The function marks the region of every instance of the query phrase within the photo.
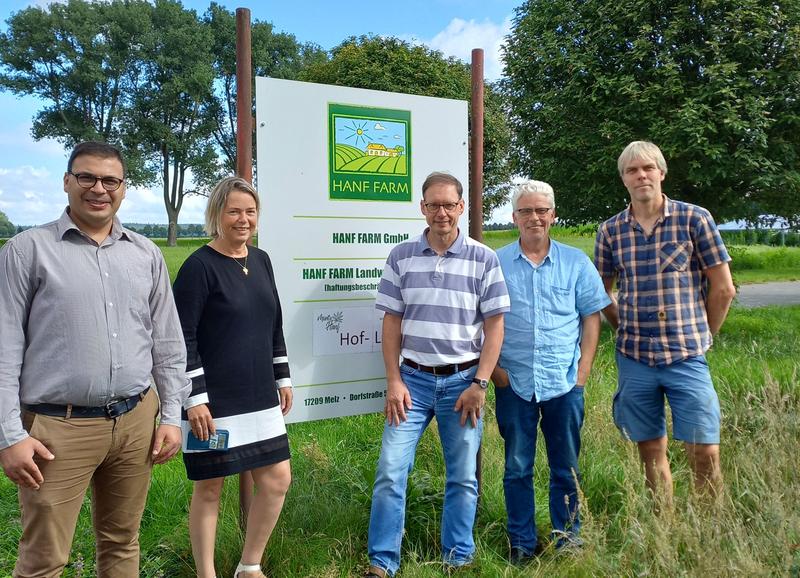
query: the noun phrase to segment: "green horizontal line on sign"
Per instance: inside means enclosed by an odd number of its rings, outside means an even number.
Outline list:
[[[296,385],[292,386],[295,388],[302,388],[318,386],[331,385],[352,383],[356,383],[374,381],[381,381],[386,379],[385,375],[380,377],[370,378],[355,380],[326,382],[310,384]]]
[[[293,261],[323,261],[358,260],[372,260],[385,261],[387,257],[341,257],[321,258],[301,257],[293,258]]]
[[[293,218],[298,219],[329,219],[333,220],[340,219],[367,220],[383,220],[406,221],[424,221],[424,217],[414,218],[392,217],[355,216],[350,216],[334,215],[330,216],[322,215],[293,215]]]
[[[295,300],[294,303],[307,303],[330,302],[335,302],[358,301],[373,301],[376,299],[373,297],[366,297],[364,298],[352,298],[330,299],[302,300]]]

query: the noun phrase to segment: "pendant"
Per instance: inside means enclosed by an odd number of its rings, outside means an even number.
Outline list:
[[[247,267],[242,267],[242,269],[245,275],[248,275],[249,273],[249,271]]]

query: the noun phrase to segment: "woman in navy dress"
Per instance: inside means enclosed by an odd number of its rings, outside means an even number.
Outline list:
[[[235,578],[263,578],[260,564],[267,542],[280,514],[291,479],[289,448],[284,418],[293,403],[288,361],[282,327],[282,315],[271,263],[267,253],[247,243],[256,231],[259,208],[258,194],[246,180],[232,176],[221,181],[211,193],[206,210],[206,229],[213,240],[192,254],[183,264],[174,284],[174,293],[187,348],[187,374],[192,380],[192,392],[184,407],[183,424],[183,455],[188,477],[195,482],[189,515],[190,535],[198,578],[214,578],[214,547],[221,492],[225,476],[250,472],[257,490],[249,509],[243,551]],[[190,431],[198,440],[207,441],[218,429],[228,431],[227,450],[194,450],[186,447]]]

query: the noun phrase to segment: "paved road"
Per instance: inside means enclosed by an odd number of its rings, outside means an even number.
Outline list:
[[[800,281],[794,281],[792,282],[776,282],[757,284],[741,285],[739,289],[738,298],[738,305],[746,307],[760,307],[768,305],[791,305],[800,304]]]

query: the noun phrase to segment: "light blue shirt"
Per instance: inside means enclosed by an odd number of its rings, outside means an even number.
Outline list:
[[[511,311],[505,314],[505,330],[499,365],[508,372],[511,386],[515,393],[526,400],[545,401],[565,394],[576,385],[578,363],[580,358],[581,318],[600,311],[612,302],[605,291],[602,280],[589,258],[580,250],[551,240],[549,252],[538,267],[523,254],[518,241],[501,248],[497,253],[511,300]]]

